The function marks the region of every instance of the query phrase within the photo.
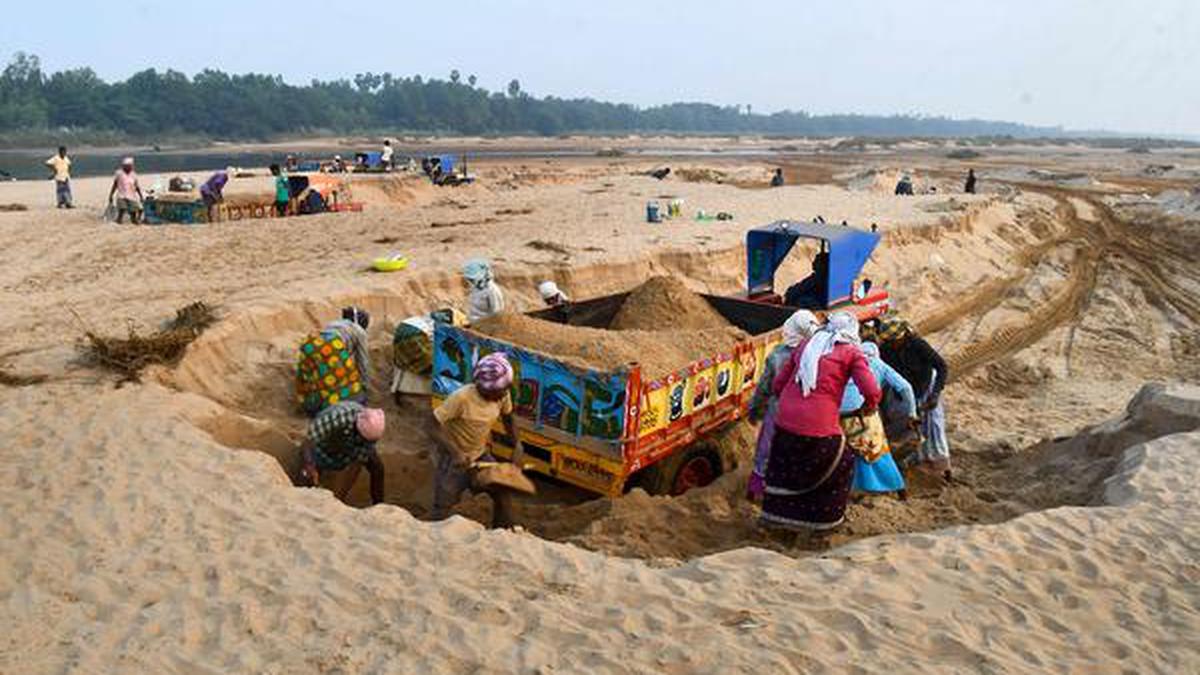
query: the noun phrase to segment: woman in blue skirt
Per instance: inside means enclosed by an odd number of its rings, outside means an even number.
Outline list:
[[[846,387],[841,406],[841,423],[848,447],[856,450],[855,472],[851,490],[856,492],[883,493],[895,492],[903,500],[906,496],[904,479],[892,456],[881,419],[877,411],[867,415],[859,415],[858,410],[863,406],[863,398],[852,381]],[[881,388],[885,390],[890,389],[899,397],[912,427],[919,425],[914,391],[908,381],[881,359],[878,346],[871,342],[863,342],[861,348],[870,368]]]

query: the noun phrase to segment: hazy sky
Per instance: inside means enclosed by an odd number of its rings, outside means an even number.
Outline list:
[[[432,2],[337,0],[207,2],[41,0],[8,2],[0,29],[0,59],[20,49],[40,56],[47,71],[89,65],[106,79],[123,78],[145,67],[172,68],[192,74],[206,67],[281,74],[293,84],[369,71],[445,77],[452,68],[478,75],[481,86],[498,90],[514,77],[533,95],[584,96],[643,105],[681,100],[747,104],[762,112],[791,108],[814,112],[921,113],[1000,119],[1073,128],[1200,135],[1200,3],[1196,0],[902,0],[680,1],[632,0],[516,0]]]

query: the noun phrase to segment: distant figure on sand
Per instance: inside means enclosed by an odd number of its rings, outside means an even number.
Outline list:
[[[466,262],[461,273],[468,288],[468,305],[467,318],[471,324],[504,311],[505,303],[503,292],[494,279],[491,263],[483,259],[473,259]]]
[[[224,201],[223,190],[229,179],[228,172],[223,170],[213,173],[207,181],[201,185],[199,191],[203,202],[206,208],[208,222],[212,223],[217,221],[218,209],[218,204]]]
[[[828,323],[797,348],[774,379],[772,390],[780,399],[775,424],[775,432],[766,469],[766,477],[761,519],[765,526],[809,533],[829,530],[843,523],[854,469],[854,453],[847,449],[839,421],[839,412],[847,382],[853,380],[863,397],[862,415],[874,412],[881,398],[881,391],[859,346],[858,320],[851,313],[840,311],[830,315]]]
[[[274,163],[269,166],[271,174],[274,176],[274,182],[275,196],[274,205],[276,216],[282,217],[287,215],[290,201],[290,185],[288,176],[281,168],[279,164]]]
[[[898,182],[895,188],[894,195],[911,196],[914,194],[914,189],[912,179],[910,175],[904,174]]]
[[[775,434],[775,420],[778,409],[778,398],[772,391],[774,378],[792,356],[794,350],[821,326],[817,318],[811,311],[801,309],[790,316],[782,326],[782,340],[765,359],[763,370],[749,403],[748,410],[749,420],[760,423],[752,470],[747,489],[747,497],[753,501],[761,501],[765,487],[765,479],[771,444]]]
[[[895,493],[902,499],[906,498],[905,481],[892,456],[884,424],[878,411],[869,414],[861,413],[863,398],[854,382],[849,382],[846,388],[841,407],[841,424],[847,444],[856,454],[852,492]],[[890,391],[899,398],[912,430],[920,428],[915,397],[912,387],[900,374],[881,359],[878,345],[872,342],[865,342],[860,346],[872,372],[881,388]]]
[[[976,175],[972,167],[968,172],[965,182],[964,191],[968,194],[975,194],[976,190]]]
[[[492,353],[480,359],[473,369],[473,383],[461,387],[450,395],[433,412],[434,422],[431,429],[436,448],[433,454],[435,473],[431,517],[436,520],[444,519],[466,490],[472,486],[472,467],[481,460],[490,459],[491,429],[497,420],[501,420],[507,435],[516,442],[514,458],[523,454],[513,415],[513,404],[510,391],[513,379],[513,368],[503,353]],[[493,525],[502,527],[511,524],[510,495],[505,491],[491,492],[494,504]]]
[[[131,223],[136,225],[140,223],[143,210],[142,204],[143,196],[136,172],[134,170],[134,158],[127,157],[122,160],[121,165],[115,176],[108,198],[108,203],[113,206],[114,200],[114,194],[116,195],[117,223],[122,223],[125,214],[129,214]]]
[[[384,143],[381,154],[381,166],[386,171],[391,171],[393,167],[393,158],[394,152],[390,140],[385,140]]]
[[[908,381],[918,396],[918,409],[921,419],[922,442],[915,461],[941,473],[948,480],[952,478],[949,445],[945,430],[945,411],[940,397],[948,378],[948,365],[933,347],[916,333],[906,321],[895,319],[881,323],[877,331],[877,339],[883,360]]]
[[[370,370],[367,329],[371,323],[368,311],[352,306],[342,309],[342,318],[329,324],[318,333],[309,335],[300,345],[296,367],[296,395],[298,404],[308,415],[315,415],[328,406],[347,400],[365,404],[367,400]]]
[[[377,453],[376,444],[382,437],[385,429],[385,414],[383,410],[367,408],[356,402],[345,401],[326,408],[310,422],[307,437],[301,448],[303,462],[302,475],[311,487],[318,485],[322,473],[340,471],[350,468],[351,472],[344,479],[342,487],[334,493],[343,501],[352,487],[362,467],[366,467],[370,477],[370,492],[372,504],[380,504],[384,498],[385,476],[384,466]]]
[[[770,182],[771,187],[782,187],[785,183],[783,172],[781,168],[776,168],[773,176]]]
[[[70,181],[70,171],[71,161],[67,154],[67,148],[59,145],[57,154],[44,162],[52,171],[52,178],[55,182],[56,208],[73,208]]]

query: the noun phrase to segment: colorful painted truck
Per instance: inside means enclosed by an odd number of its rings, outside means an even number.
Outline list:
[[[716,296],[703,296],[716,311],[751,337],[714,350],[710,356],[690,363],[681,363],[666,376],[649,380],[636,362],[608,371],[589,370],[537,351],[536,345],[516,345],[463,328],[438,323],[434,332],[433,406],[467,382],[478,358],[496,351],[506,352],[515,367],[514,398],[517,426],[525,451],[523,462],[526,468],[600,494],[615,496],[634,484],[658,494],[678,494],[694,486],[706,484],[734,465],[733,459],[716,441],[726,428],[743,417],[767,353],[779,340],[778,328],[793,311],[787,308]],[[531,313],[535,318],[606,329],[628,295],[624,293],[573,303],[568,314],[554,308]],[[496,455],[510,458],[513,442],[497,429],[493,434]]]

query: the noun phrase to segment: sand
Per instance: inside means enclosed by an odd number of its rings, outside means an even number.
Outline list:
[[[448,191],[393,178],[353,177],[365,212],[214,226],[116,227],[98,221],[108,179],[76,180],[77,211],[54,211],[47,182],[0,184],[0,203],[26,203],[30,211],[0,213],[0,363],[8,373],[47,375],[45,382],[0,387],[0,599],[0,671],[7,672],[959,672],[1193,672],[1200,669],[1197,470],[1197,414],[1195,225],[1170,219],[1130,222],[1107,206],[1148,187],[1137,159],[1125,153],[988,151],[977,165],[986,194],[963,199],[965,210],[924,209],[947,201],[946,195],[900,198],[828,183],[763,190],[633,176],[666,159],[528,161],[479,164],[480,184]],[[908,508],[883,498],[858,504],[833,551],[783,547],[753,534],[737,473],[676,500],[643,495],[589,502],[544,482],[539,500],[518,505],[526,532],[491,532],[466,517],[424,523],[429,474],[422,408],[389,408],[387,506],[348,508],[326,490],[293,488],[276,458],[292,448],[304,421],[290,409],[287,375],[296,341],[352,300],[374,311],[374,351],[385,354],[389,326],[412,313],[465,298],[454,272],[465,258],[489,254],[516,309],[537,307],[536,283],[550,277],[577,299],[630,290],[654,275],[672,275],[693,289],[732,294],[743,284],[745,229],[784,216],[879,223],[886,238],[866,270],[962,369],[946,394],[960,483],[921,482]],[[193,299],[218,307],[221,321],[203,332],[174,367],[152,366],[133,384],[80,363],[74,343],[84,331],[63,307],[73,307],[96,331],[121,335],[129,319],[151,330]],[[886,155],[822,155],[829,175],[916,169],[919,176],[957,178],[964,164],[903,147]],[[1086,208],[1022,184],[991,192],[988,181],[1007,172],[1025,182],[1031,169],[1098,176],[1101,192],[1072,193]],[[733,223],[642,223],[644,202],[670,192],[693,208],[732,211]],[[363,271],[370,258],[394,248],[410,254],[411,269],[390,276]],[[752,160],[726,160],[711,167],[730,176],[762,169]],[[466,500],[458,513],[485,520],[486,500]],[[376,387],[387,379],[386,359],[377,358]],[[782,274],[802,274],[803,260]]]
[[[704,299],[689,289],[678,278],[656,275],[633,290],[613,319],[609,328],[616,330],[674,330],[679,331],[704,330],[729,326],[728,322]]]
[[[724,351],[728,352],[747,335],[734,327],[686,331],[611,330],[565,325],[516,314],[503,314],[472,324],[474,330],[553,356],[583,367],[603,371],[615,370],[634,364],[639,364],[645,377],[656,378],[684,368],[692,362]]]

